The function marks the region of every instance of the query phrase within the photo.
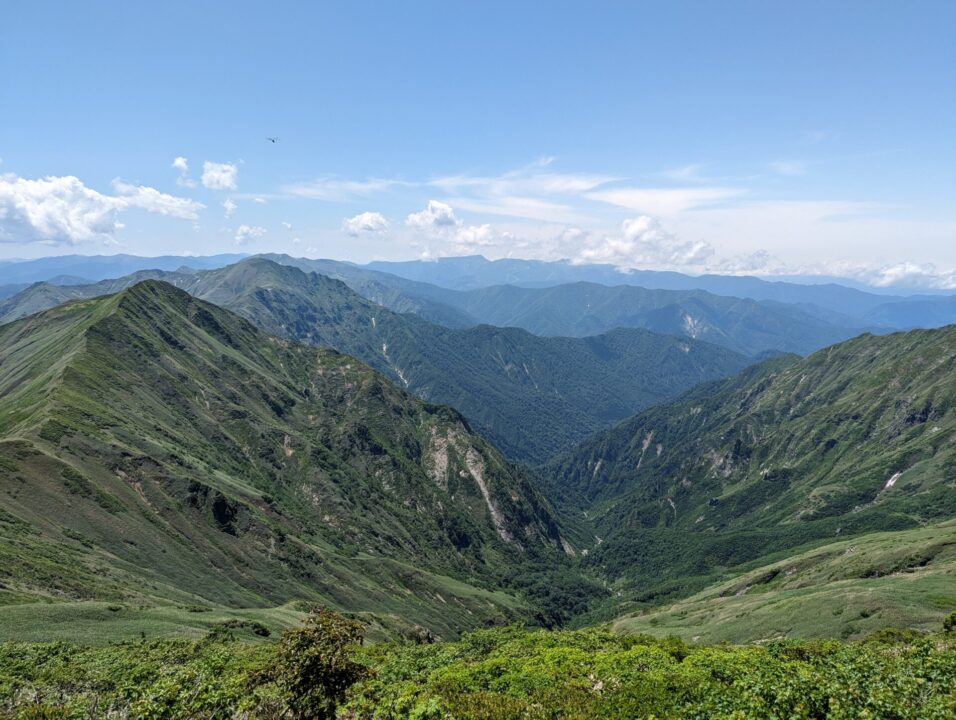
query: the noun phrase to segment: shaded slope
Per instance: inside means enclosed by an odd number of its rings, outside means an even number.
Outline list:
[[[4,556],[0,595],[8,604],[44,598],[94,598],[264,606],[307,597],[355,610],[402,617],[448,633],[488,618],[514,617],[524,603],[493,591],[503,571],[558,554],[561,541],[554,518],[522,474],[510,466],[451,409],[424,404],[352,359],[332,351],[290,344],[268,336],[241,318],[162,283],[147,281],[116,295],[68,304],[0,328],[0,465],[6,490],[0,497],[0,551]]]

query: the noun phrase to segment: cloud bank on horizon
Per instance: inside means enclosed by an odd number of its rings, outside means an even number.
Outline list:
[[[109,193],[100,193],[73,175],[27,179],[10,172],[0,176],[0,248],[43,247],[43,253],[136,251],[137,244],[123,237],[131,234],[130,217],[136,211],[192,222],[192,235],[201,232],[203,222],[228,222],[213,233],[230,236],[201,243],[205,253],[236,249],[323,254],[350,259],[349,240],[365,240],[374,244],[368,259],[391,258],[405,259],[480,254],[492,259],[507,257],[607,264],[623,269],[648,269],[703,273],[845,277],[872,285],[956,289],[956,269],[902,256],[889,263],[838,255],[840,248],[898,238],[900,249],[913,250],[905,240],[922,237],[956,244],[956,224],[927,222],[894,217],[892,209],[877,203],[837,201],[788,201],[755,199],[756,191],[739,181],[734,186],[638,187],[619,177],[552,171],[553,157],[495,176],[454,175],[417,181],[380,179],[365,180],[317,179],[256,194],[238,193],[238,164],[203,161],[200,180],[190,178],[188,158],[178,156],[171,162],[179,195],[114,179]],[[338,227],[318,229],[310,242],[291,236],[292,223],[275,221],[273,234],[258,211],[255,220],[232,222],[242,210],[280,200],[283,204],[367,205],[386,200],[398,187],[404,195],[418,195],[425,207],[392,218],[375,209],[340,218]],[[771,249],[774,237],[787,236],[798,257]],[[207,201],[183,195],[202,191],[225,197]],[[340,238],[334,251],[321,241]],[[813,253],[814,246],[826,247],[832,254]],[[688,177],[683,168],[670,175]],[[467,222],[465,216],[487,221]],[[179,233],[173,224],[165,232]]]
[[[556,4],[545,14],[531,4],[489,3],[448,9],[428,0],[416,15],[399,7],[309,6],[265,15],[253,7],[185,4],[153,7],[100,0],[85,7],[57,7],[58,22],[50,25],[48,0],[19,5],[0,29],[0,61],[12,64],[0,100],[31,112],[0,115],[0,259],[67,253],[201,254],[269,251],[361,261],[479,254],[701,273],[840,276],[875,285],[956,289],[956,93],[956,57],[948,30],[956,20],[956,5],[931,0],[918,9],[900,5],[876,10],[867,2],[790,6],[681,3],[595,7]],[[208,37],[245,38],[209,50]],[[88,83],[107,64],[112,83]],[[170,57],[167,39],[175,33],[178,51]],[[21,62],[40,51],[48,63]]]

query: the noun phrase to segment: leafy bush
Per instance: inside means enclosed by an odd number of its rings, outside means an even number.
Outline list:
[[[262,679],[275,683],[296,719],[334,720],[338,706],[351,686],[370,675],[367,667],[354,661],[353,652],[356,645],[361,643],[364,626],[326,609],[311,611],[302,628],[286,632],[283,636],[273,664],[262,674]]]

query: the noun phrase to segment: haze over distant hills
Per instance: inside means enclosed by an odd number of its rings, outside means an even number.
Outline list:
[[[487,320],[466,316],[449,301],[443,291],[468,291],[499,285],[539,288],[582,282],[611,286],[628,285],[654,290],[705,291],[716,295],[796,305],[807,314],[843,327],[912,329],[956,322],[956,308],[952,293],[903,295],[891,288],[871,288],[848,280],[803,278],[806,282],[772,281],[755,277],[722,275],[693,276],[675,272],[639,270],[623,273],[611,265],[572,264],[566,261],[545,261],[510,259],[491,261],[479,256],[441,258],[435,261],[374,262],[363,265],[330,260],[314,260],[269,253],[269,259],[340,278],[363,296],[401,312],[415,312],[432,321],[458,328]],[[57,280],[56,285],[114,278],[144,269],[177,270],[181,268],[212,269],[239,261],[243,254],[209,256],[166,256],[154,258],[125,255],[105,256],[60,256],[35,260],[0,262],[0,299],[11,296],[32,282]]]
[[[441,258],[433,261],[371,262],[364,267],[455,290],[472,290],[497,285],[513,285],[525,287],[547,287],[576,282],[588,282],[611,286],[628,285],[664,290],[703,290],[719,295],[816,307],[867,322],[881,315],[883,306],[914,302],[927,303],[923,308],[910,308],[905,315],[901,313],[896,317],[907,324],[901,327],[935,326],[932,308],[937,308],[936,301],[940,299],[942,308],[951,308],[952,291],[907,293],[905,288],[877,288],[838,278],[803,277],[801,282],[736,275],[705,275],[695,276],[669,271],[635,270],[623,272],[610,265],[575,264],[565,261],[547,261],[508,259],[490,261],[480,256]],[[947,314],[948,322],[956,322],[956,314]]]

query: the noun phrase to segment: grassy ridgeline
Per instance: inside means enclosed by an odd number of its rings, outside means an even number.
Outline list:
[[[951,718],[956,710],[956,636],[886,632],[865,642],[789,642],[758,646],[689,646],[678,640],[616,635],[604,630],[553,632],[508,628],[467,633],[459,642],[427,645],[382,644],[353,649],[351,659],[370,669],[353,674],[358,679],[338,705],[338,718],[379,718],[458,719],[695,717],[718,718]],[[290,667],[282,649],[294,646],[296,659],[302,655],[302,643],[249,643],[229,640],[227,628],[202,641],[144,641],[93,648],[62,644],[0,644],[0,715],[35,718],[100,717],[111,711],[141,718],[291,718],[283,678],[275,673]]]

